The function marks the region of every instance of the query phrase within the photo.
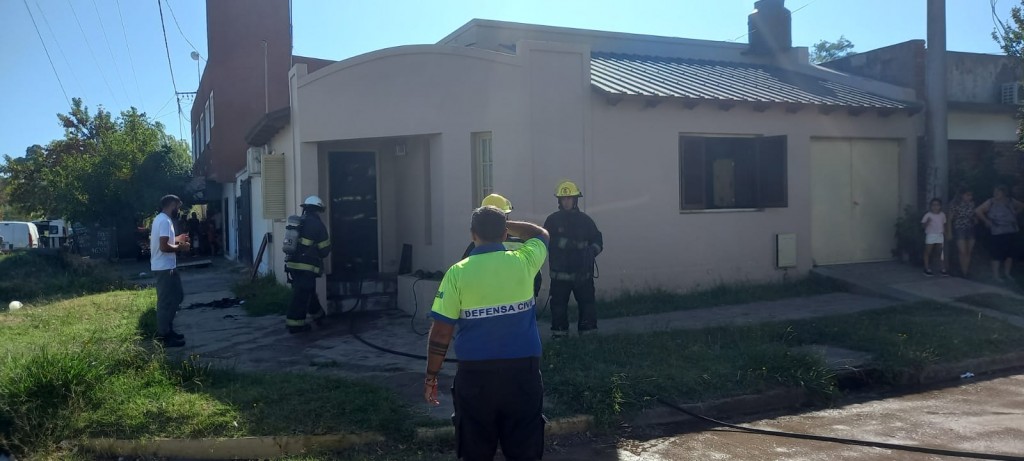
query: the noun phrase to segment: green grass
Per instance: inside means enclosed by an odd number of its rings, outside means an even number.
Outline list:
[[[670,312],[764,301],[770,301],[831,293],[843,290],[842,286],[835,282],[816,278],[804,278],[790,282],[722,284],[710,288],[681,293],[664,290],[626,292],[614,298],[598,301],[597,312],[599,318],[613,318]]]
[[[29,458],[44,457],[56,451],[60,441],[91,437],[143,438],[156,437],[228,437],[252,435],[313,434],[365,430],[379,431],[391,435],[408,435],[413,419],[395,395],[370,384],[328,376],[296,374],[260,374],[210,369],[194,357],[181,363],[169,362],[161,350],[142,339],[145,319],[155,302],[154,290],[111,292],[0,314],[0,445]]]
[[[254,281],[245,280],[233,286],[233,291],[237,297],[241,298],[246,301],[242,306],[246,312],[253,316],[284,315],[291,301],[292,292],[290,287],[280,284],[273,275],[259,277]]]
[[[981,293],[979,294],[965,296],[957,299],[958,301],[977,306],[991,309],[1013,315],[1024,315],[1024,301],[1019,299],[995,293]]]
[[[24,251],[0,256],[0,309],[5,309],[9,302],[16,300],[28,305],[45,303],[49,301],[116,289],[125,288],[124,282],[119,279],[111,268],[105,264],[88,261],[72,255],[62,255],[31,251]]]
[[[826,344],[872,353],[877,366],[883,370],[887,379],[896,381],[904,370],[918,370],[928,365],[1017,351],[1024,342],[1024,330],[972,311],[934,303],[924,303],[824,318],[750,326],[570,339],[550,343],[545,347],[544,374],[546,393],[554,399],[554,414],[591,413],[604,425],[648,405],[656,395],[691,403],[760,392],[781,387],[805,388],[823,399],[834,393],[834,378],[820,358],[794,351],[794,347],[811,344]]]

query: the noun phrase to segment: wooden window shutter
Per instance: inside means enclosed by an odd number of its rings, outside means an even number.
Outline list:
[[[762,208],[784,208],[788,206],[788,187],[787,140],[786,136],[757,138],[757,163],[758,205]]]
[[[705,193],[705,142],[702,138],[688,137],[681,137],[679,142],[680,152],[680,209],[685,210],[702,209],[706,208]]]
[[[263,219],[286,219],[286,188],[285,159],[282,153],[277,155],[263,155],[261,163],[262,165]]]

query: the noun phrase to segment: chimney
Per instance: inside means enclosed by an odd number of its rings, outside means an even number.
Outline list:
[[[754,10],[748,17],[748,25],[750,52],[754,54],[773,55],[788,51],[792,46],[792,31],[791,12],[785,8],[784,0],[760,0],[755,2]]]

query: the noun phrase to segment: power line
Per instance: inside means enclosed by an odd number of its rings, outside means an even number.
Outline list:
[[[105,43],[112,61],[114,71],[127,99],[127,101],[131,106],[131,97],[125,85],[118,65],[117,66],[118,61],[115,57],[112,50],[107,33],[106,33],[100,12],[96,3],[96,0],[92,0],[97,16]]]
[[[183,129],[182,122],[183,112],[181,108],[180,99],[177,98],[178,92],[174,76],[171,60],[165,22],[162,10],[162,0],[157,0],[161,24],[162,31],[167,59],[173,88],[175,92],[175,97],[177,100],[179,119],[179,138],[183,139]]]
[[[130,48],[129,41],[126,34],[126,27],[125,27],[120,5],[120,0],[116,0],[116,3],[126,47],[128,54],[133,76],[139,98],[145,112],[145,99],[141,92],[140,86],[137,77],[137,73]]]
[[[183,32],[178,21],[169,1],[168,2],[168,9],[177,28],[179,32],[182,37],[197,54],[198,50],[186,36]]]
[[[26,0],[22,0],[30,16],[30,18],[36,31],[52,69],[56,78],[67,103],[69,107],[73,107],[70,100],[65,90],[62,82],[53,63],[50,55],[36,23],[33,15]]]
[[[790,13],[791,15],[796,13],[811,5],[812,4],[817,2],[819,0],[812,0],[800,7],[794,10]],[[749,31],[746,33],[730,40],[726,40],[729,42],[734,42],[748,36],[753,32],[757,30]]]
[[[75,82],[79,82],[81,81],[78,77],[74,67],[70,65],[70,63],[56,35],[50,25],[43,9],[38,3],[34,3],[41,16],[42,21],[48,30],[64,61],[67,67],[70,71]]]
[[[80,30],[82,33],[88,48],[101,77],[115,103],[120,104],[110,85],[105,76],[92,48],[87,35],[72,4],[71,0],[66,0],[75,18]]]

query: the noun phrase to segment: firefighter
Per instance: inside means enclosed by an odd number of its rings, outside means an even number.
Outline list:
[[[498,194],[490,194],[482,200],[481,207],[491,206],[497,208],[505,213],[507,218],[513,209],[511,202],[503,196]],[[522,246],[524,242],[519,238],[509,235],[504,243],[506,250],[511,251],[516,250]],[[540,289],[542,285],[542,276],[539,270],[534,279],[534,297],[536,298],[539,294]],[[463,254],[462,259],[468,258],[476,247],[475,243],[471,242]]]
[[[302,205],[302,213],[297,250],[286,258],[285,269],[292,287],[292,301],[286,317],[286,325],[289,332],[294,334],[311,331],[311,326],[306,321],[308,313],[314,323],[321,324],[326,314],[320,303],[316,290],[316,279],[323,274],[323,259],[331,252],[331,244],[328,232],[320,217],[325,208],[322,200],[316,196],[309,196]]]
[[[594,221],[577,207],[582,194],[576,184],[570,181],[564,181],[557,186],[556,194],[559,210],[546,219],[544,226],[550,235],[550,300],[552,319],[552,338],[566,337],[569,331],[568,312],[569,295],[574,295],[579,309],[579,318],[577,330],[580,335],[597,328],[595,290],[594,281],[596,258],[603,250],[603,238]]]

